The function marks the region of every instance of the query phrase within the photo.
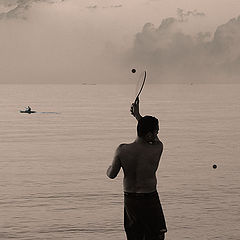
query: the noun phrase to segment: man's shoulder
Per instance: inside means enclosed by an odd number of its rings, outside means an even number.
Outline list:
[[[117,148],[117,152],[119,152],[119,153],[124,151],[130,148],[132,148],[132,145],[135,143],[121,143]]]
[[[123,143],[119,144],[119,145],[117,149],[120,150],[121,150],[129,146],[130,145],[132,144],[130,143]]]
[[[163,145],[162,141],[159,140],[159,141],[153,144],[152,143],[153,148],[157,149],[158,150],[163,151]]]
[[[163,144],[162,141],[158,140],[160,141],[158,141],[151,145],[156,146],[162,148],[163,148]]]

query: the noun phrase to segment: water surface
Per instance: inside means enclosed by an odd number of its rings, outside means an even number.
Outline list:
[[[0,92],[1,99],[0,126],[0,213],[0,239],[38,240],[57,239],[86,240],[125,239],[123,224],[122,173],[114,180],[109,180],[105,175],[106,170],[112,159],[115,149],[120,143],[134,141],[136,123],[129,112],[130,104],[134,97],[134,87],[130,85],[1,85]],[[239,85],[146,85],[141,97],[141,113],[157,116],[161,122],[160,137],[164,143],[164,151],[158,174],[158,188],[165,213],[168,227],[167,239],[189,239],[193,240],[212,239],[232,240],[240,239],[239,223],[240,219],[240,173],[239,149],[240,136]],[[20,114],[18,111],[29,105],[38,112],[35,114]],[[213,163],[218,165],[217,170],[212,168]]]

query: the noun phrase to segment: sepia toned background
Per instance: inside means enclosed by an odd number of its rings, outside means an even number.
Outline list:
[[[239,224],[240,179],[239,174],[240,135],[239,122],[239,113],[240,17],[240,2],[236,0],[189,1],[185,0],[97,0],[0,0],[0,200],[0,239],[39,240],[71,239],[76,240],[126,239],[123,226],[122,171],[114,181],[107,178],[106,172],[118,144],[133,142],[136,136],[136,121],[130,114],[129,109],[135,97],[135,87],[143,70],[147,70],[146,84],[140,97],[141,113],[156,116],[160,121],[160,138],[164,144],[164,150],[157,176],[158,188],[168,227],[167,239],[184,239],[199,240],[206,239],[235,240],[240,239]],[[19,114],[28,105],[35,109],[36,114]],[[131,68],[136,68],[137,72],[133,74]],[[218,167],[213,170],[213,163]]]

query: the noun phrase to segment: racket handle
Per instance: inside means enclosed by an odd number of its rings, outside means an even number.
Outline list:
[[[138,94],[134,102],[134,104],[138,104],[139,102],[139,94]]]

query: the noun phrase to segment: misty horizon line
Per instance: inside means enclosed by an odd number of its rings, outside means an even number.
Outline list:
[[[67,82],[69,83],[63,82],[56,82],[54,83],[50,82],[46,83],[40,82],[34,82],[30,83],[28,82],[16,83],[12,82],[8,83],[3,82],[2,84],[0,81],[0,85],[77,85],[88,86],[107,85],[129,85],[133,86],[137,84],[138,83],[124,82],[107,82],[89,83],[85,83]],[[196,82],[192,81],[194,82],[148,82],[145,84],[150,85],[187,85],[191,86],[196,85],[239,85],[240,83],[240,82]]]

